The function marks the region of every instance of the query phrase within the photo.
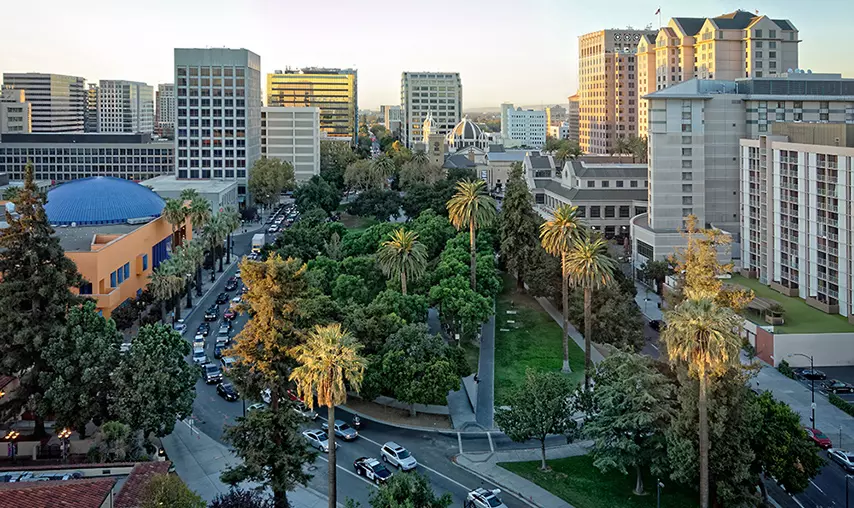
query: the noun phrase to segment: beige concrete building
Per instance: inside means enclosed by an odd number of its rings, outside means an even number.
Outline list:
[[[16,89],[25,90],[27,100],[32,106],[32,133],[83,133],[85,111],[87,107],[87,95],[84,78],[80,77],[54,74],[32,73],[3,73],[3,86]]]
[[[579,36],[579,143],[583,152],[594,154],[607,154],[611,152],[618,138],[637,135],[637,88],[636,51],[642,36],[655,34],[651,31],[626,29],[622,30],[608,29]]]
[[[448,135],[462,119],[462,86],[460,74],[451,72],[403,72],[401,76],[401,139],[407,147],[412,148],[423,139],[422,127],[428,113],[432,113],[434,133]]]
[[[321,125],[320,121],[321,109],[316,107],[263,107],[261,111],[261,151],[262,157],[273,158],[289,162],[293,167],[296,182],[303,182],[320,173],[320,145]]]
[[[26,99],[26,95],[25,90],[19,89],[3,88],[0,92],[0,136],[4,133],[28,133],[32,132],[32,106]]]
[[[568,101],[567,120],[569,132],[568,133],[568,139],[578,142],[579,140],[580,106],[580,98],[577,93],[572,96],[568,97]]]
[[[637,72],[639,103],[639,117],[638,136],[648,136],[648,103],[643,97],[653,92],[693,78],[728,80],[753,77],[775,76],[798,68],[798,31],[790,21],[738,10],[734,12],[711,18],[673,18],[655,34],[642,37],[637,48]]]

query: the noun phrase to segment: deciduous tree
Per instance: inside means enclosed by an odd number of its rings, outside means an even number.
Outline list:
[[[294,170],[290,162],[274,158],[261,157],[254,163],[249,173],[248,189],[254,201],[268,207],[278,203],[282,192],[294,188]]]
[[[327,215],[332,213],[338,208],[341,198],[341,191],[337,188],[330,184],[322,177],[318,175],[314,175],[309,181],[298,186],[294,193],[294,199],[297,207],[303,215],[314,209],[320,209],[326,212]]]
[[[364,217],[374,217],[377,221],[384,222],[398,217],[400,213],[400,197],[398,192],[379,188],[369,188],[359,194],[357,198],[349,204],[347,211],[352,215],[356,215]]]
[[[227,493],[217,495],[207,508],[274,508],[272,501],[263,493],[257,490],[243,490],[231,488]]]
[[[377,490],[372,491],[369,500],[371,508],[400,508],[404,507],[425,508],[447,508],[454,502],[449,492],[440,496],[436,496],[427,477],[416,473],[411,474],[394,475]]]
[[[173,508],[205,508],[207,503],[197,494],[189,489],[177,475],[173,474],[156,474],[150,478],[139,500],[139,508],[160,508],[166,506]]]

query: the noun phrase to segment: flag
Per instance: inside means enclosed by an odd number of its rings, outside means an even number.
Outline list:
[[[655,13],[655,15],[659,15],[661,11],[661,10],[659,7]]]
[[[757,14],[759,14],[759,10],[757,8],[755,11],[755,14],[759,15]]]

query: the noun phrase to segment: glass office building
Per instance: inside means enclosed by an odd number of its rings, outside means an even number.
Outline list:
[[[334,138],[347,138],[355,142],[358,130],[357,70],[351,69],[303,68],[305,69],[278,71],[267,75],[267,107],[317,107],[320,111],[320,128],[324,136]]]

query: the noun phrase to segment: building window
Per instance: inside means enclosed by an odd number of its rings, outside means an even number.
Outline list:
[[[692,173],[690,172],[682,172],[682,180],[685,181],[692,181]]]
[[[652,246],[640,240],[636,240],[636,244],[637,254],[649,260],[654,259],[654,250]]]
[[[129,262],[124,265],[123,269],[124,277],[123,275],[124,280],[126,280],[130,278],[130,264]]]
[[[633,188],[637,188],[638,186],[638,182],[634,180],[630,181],[630,187]]]
[[[601,187],[604,188],[609,188],[611,182],[606,180],[601,182]]]
[[[590,209],[590,217],[593,218],[600,218],[601,216],[601,207],[599,206],[591,206]]]
[[[624,182],[622,180],[618,180],[617,182],[616,180],[616,187],[619,188],[623,188],[624,186]]]
[[[629,218],[630,216],[630,206],[626,205],[622,206],[620,206],[619,210],[619,214],[620,218]]]
[[[683,196],[682,199],[682,204],[685,205],[692,205],[693,203],[693,197],[691,196]]]
[[[146,254],[142,256],[142,268],[143,270],[147,270],[148,268],[148,255]]]
[[[692,148],[682,148],[682,156],[686,156],[688,157],[692,156]]]
[[[688,193],[692,192],[692,184],[683,184],[682,187],[682,192],[686,192]]]
[[[615,206],[605,206],[605,217],[608,218],[614,218],[615,216]]]
[[[586,216],[586,207],[584,206],[578,206],[577,211],[577,217],[581,218],[585,218]]]
[[[682,216],[685,217],[692,215],[693,215],[693,209],[691,208],[683,208],[682,211]]]
[[[762,38],[762,30],[760,29],[756,29],[754,32],[754,37],[758,38]]]
[[[692,168],[692,160],[683,160],[681,161],[682,165],[683,170],[684,169],[688,169]]]
[[[594,188],[595,186],[595,181],[591,180],[588,180],[587,183],[587,187],[590,188]]]
[[[85,283],[80,286],[79,290],[79,294],[84,295],[91,295],[92,293],[92,284],[90,283]]]
[[[691,124],[682,124],[682,132],[686,132],[688,133],[692,132],[692,128]],[[683,145],[684,143],[684,137],[683,139]]]
[[[691,136],[683,136],[682,139],[682,144],[691,144],[692,140]]]
[[[110,278],[110,287],[114,288],[117,287],[117,280],[116,278],[117,274],[115,271],[111,273]]]
[[[759,124],[758,127],[758,132],[767,132],[767,124]]]

